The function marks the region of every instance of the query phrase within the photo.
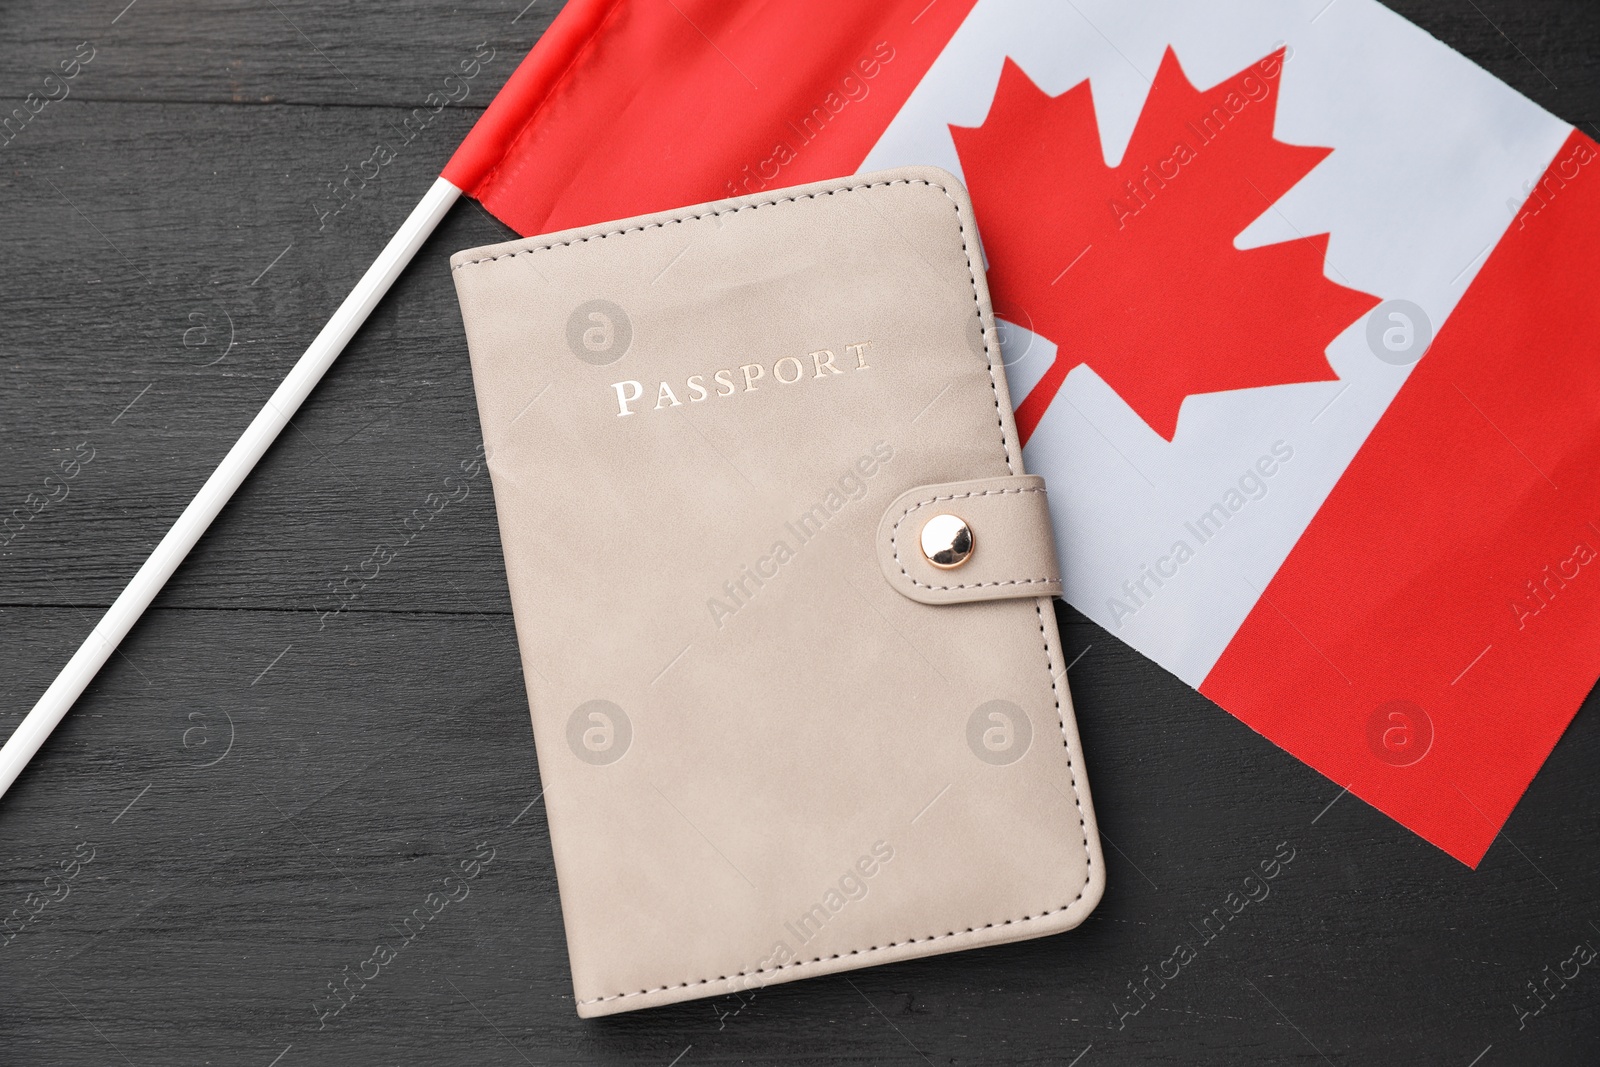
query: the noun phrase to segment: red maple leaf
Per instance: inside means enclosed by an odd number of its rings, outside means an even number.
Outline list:
[[[1272,137],[1284,51],[1275,52],[1204,93],[1193,87],[1168,47],[1122,162],[1106,168],[1088,80],[1052,99],[1008,57],[988,115],[981,127],[950,127],[979,221],[997,314],[1047,337],[1058,346],[1054,363],[1016,411],[1019,433],[1026,442],[1071,369],[1086,362],[1165,440],[1173,440],[1181,404],[1189,395],[1289,383],[1337,380],[1323,352],[1331,341],[1379,300],[1325,278],[1326,233],[1242,251],[1234,248],[1234,238],[1333,150],[1284,144]]]

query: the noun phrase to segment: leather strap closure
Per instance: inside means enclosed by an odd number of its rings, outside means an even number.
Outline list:
[[[877,553],[882,571],[890,584],[909,599],[927,604],[948,604],[1061,595],[1062,587],[1044,481],[1038,476],[1008,476],[917,487],[899,496],[886,511],[877,530]],[[948,569],[935,566],[923,553],[921,534],[930,519],[951,514],[964,522],[972,534],[972,550],[965,562]]]

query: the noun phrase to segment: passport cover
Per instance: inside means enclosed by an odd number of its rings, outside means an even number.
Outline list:
[[[909,168],[760,194],[462,252],[453,257],[526,682],[579,1015],[593,1016],[754,989],[776,982],[1055,933],[1078,925],[1100,899],[1105,878],[1051,598],[1061,590],[1044,484],[1023,470],[969,199],[953,175],[933,168]],[[952,570],[933,566],[918,540],[931,517],[958,517],[974,538],[969,560]]]

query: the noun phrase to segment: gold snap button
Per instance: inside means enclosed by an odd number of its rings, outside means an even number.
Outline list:
[[[964,520],[957,516],[949,514],[941,514],[932,518],[923,526],[920,537],[920,545],[925,558],[934,566],[941,569],[953,569],[961,566],[971,558],[975,548],[975,539],[972,530]]]

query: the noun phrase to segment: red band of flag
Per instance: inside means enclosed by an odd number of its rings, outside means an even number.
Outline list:
[[[893,0],[865,5],[849,0],[778,0],[740,4],[703,0],[635,4],[616,0],[570,0],[450,161],[442,175],[524,236],[838,176],[854,172],[959,26],[975,0]]]
[[[1600,362],[1593,353],[1599,329],[1600,168],[1594,141],[1574,131],[1452,315],[1333,490],[1200,689],[1266,737],[1468,864],[1475,866],[1600,674],[1600,468]]]

